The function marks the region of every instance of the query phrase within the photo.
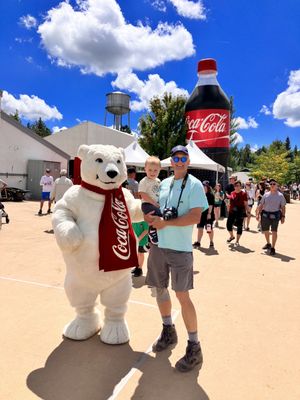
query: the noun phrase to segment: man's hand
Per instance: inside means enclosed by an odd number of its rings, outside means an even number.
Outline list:
[[[155,219],[155,216],[153,215],[155,211],[154,210],[146,214],[144,214],[144,219],[149,225],[153,225],[152,224]]]
[[[153,218],[155,218],[151,225],[158,230],[163,228],[167,226],[167,221],[166,221],[161,217],[156,216]]]
[[[282,225],[285,221],[285,216],[282,216],[281,219],[281,223]]]

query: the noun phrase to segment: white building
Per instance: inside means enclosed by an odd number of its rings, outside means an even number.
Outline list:
[[[31,163],[31,172],[35,164],[39,167],[36,168],[36,174],[43,174],[45,168],[51,168],[53,177],[58,177],[60,169],[68,169],[69,155],[41,137],[31,130],[25,127],[19,123],[13,118],[1,111],[0,118],[0,178],[5,181],[8,185],[22,189],[29,189],[33,180],[28,174],[28,167]],[[34,180],[37,181],[38,177],[34,177]],[[40,187],[37,187],[37,191],[40,191]]]
[[[81,144],[85,144],[89,145],[94,144],[107,144],[125,148],[134,141],[134,136],[130,134],[88,121],[87,121],[68,129],[63,130],[46,137],[45,140],[59,148],[63,151],[70,155],[71,158],[76,158],[78,148]]]

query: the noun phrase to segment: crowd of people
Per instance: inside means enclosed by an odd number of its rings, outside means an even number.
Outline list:
[[[178,145],[171,150],[170,158],[173,174],[162,181],[158,178],[161,168],[160,160],[156,157],[150,156],[145,163],[146,176],[138,183],[136,179],[136,171],[134,167],[128,168],[128,178],[125,184],[134,197],[142,199],[142,210],[144,214],[144,220],[133,224],[138,243],[138,264],[132,271],[134,278],[143,275],[144,256],[148,251],[146,285],[154,291],[162,323],[162,330],[159,338],[153,346],[153,352],[161,352],[178,342],[177,334],[171,313],[172,305],[169,290],[169,282],[181,306],[181,311],[187,334],[187,345],[185,355],[176,362],[176,369],[181,372],[186,372],[202,365],[203,359],[198,333],[196,310],[189,294],[193,286],[193,249],[200,249],[205,230],[208,236],[210,248],[214,248],[215,229],[219,228],[220,218],[224,210],[227,217],[226,226],[229,236],[226,242],[239,246],[243,231],[250,231],[251,218],[255,216],[258,223],[258,229],[264,234],[266,242],[263,248],[274,256],[279,222],[285,223],[286,201],[275,179],[263,179],[255,185],[251,177],[244,185],[234,176],[230,176],[228,185],[223,189],[218,181],[213,188],[209,181],[202,182],[187,172],[190,162],[188,150],[185,146]],[[42,196],[38,215],[42,215],[44,201],[48,202],[47,214],[51,214],[51,205],[53,201],[58,201],[73,183],[67,178],[65,169],[60,172],[60,177],[54,181],[50,169],[46,169],[45,174],[41,177]],[[197,241],[192,242],[194,224],[197,226]]]
[[[160,161],[155,157],[147,158],[145,165],[146,176],[138,183],[136,179],[136,172],[133,167],[128,170],[128,180],[126,186],[136,198],[141,198],[145,221],[133,225],[139,242],[139,264],[132,272],[135,277],[143,275],[144,252],[149,251],[145,283],[151,288],[155,288],[156,298],[163,325],[159,339],[153,346],[153,351],[160,352],[177,343],[177,332],[171,316],[171,301],[168,289],[170,282],[180,304],[188,339],[185,355],[176,364],[177,371],[186,372],[202,364],[203,358],[198,336],[196,311],[188,293],[193,287],[193,249],[200,249],[205,229],[209,239],[209,247],[214,249],[214,229],[219,228],[221,209],[225,210],[227,218],[226,227],[229,235],[227,242],[235,241],[234,246],[239,246],[243,231],[250,231],[251,217],[256,217],[259,229],[264,234],[266,242],[263,248],[271,255],[275,255],[278,225],[285,222],[285,207],[286,201],[275,179],[262,179],[256,186],[251,177],[244,185],[234,176],[230,176],[228,185],[223,189],[219,182],[212,188],[209,181],[202,182],[188,173],[189,157],[187,147],[177,146],[171,150],[171,164],[174,174],[160,182],[158,178],[160,170]],[[197,224],[197,240],[192,244],[193,226]]]

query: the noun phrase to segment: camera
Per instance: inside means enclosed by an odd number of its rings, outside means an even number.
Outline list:
[[[163,219],[166,220],[176,219],[178,217],[178,213],[177,208],[173,207],[168,207],[163,210]]]

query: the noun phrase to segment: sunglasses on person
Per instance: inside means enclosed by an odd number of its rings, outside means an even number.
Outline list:
[[[268,185],[272,186],[276,186],[278,184],[274,183],[271,183]]]
[[[180,160],[183,164],[184,163],[188,160],[188,157],[186,156],[179,157],[177,156],[173,156],[172,159],[175,163],[178,163]]]

